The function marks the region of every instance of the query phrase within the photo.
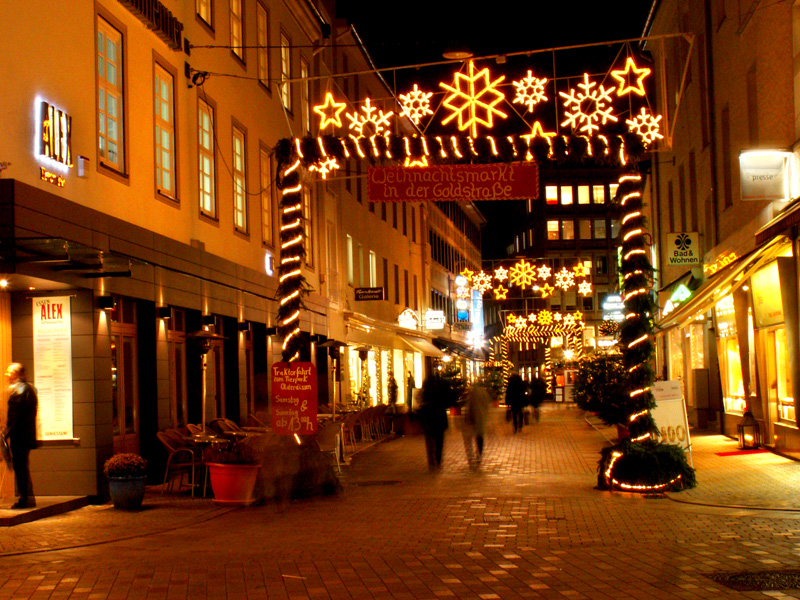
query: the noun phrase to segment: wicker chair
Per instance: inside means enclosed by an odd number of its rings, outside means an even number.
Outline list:
[[[195,478],[196,468],[201,462],[196,456],[194,450],[185,444],[182,436],[175,430],[164,432],[157,432],[157,437],[166,450],[168,455],[166,463],[162,494],[168,489],[172,492],[175,481],[175,475],[179,475],[178,484],[178,491],[182,488],[184,476],[189,474],[192,497],[195,492]]]

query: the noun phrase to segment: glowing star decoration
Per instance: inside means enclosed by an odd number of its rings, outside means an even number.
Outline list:
[[[576,311],[574,314],[575,323],[582,324],[581,322],[583,318],[583,314],[579,311]]]
[[[552,268],[546,265],[541,265],[537,270],[538,275],[541,279],[545,280],[549,278],[552,273]]]
[[[481,292],[485,292],[491,289],[492,285],[491,281],[492,277],[485,272],[481,271],[474,276],[472,280],[473,288]]]
[[[582,282],[578,284],[578,294],[585,296],[591,294],[592,290],[592,284],[586,281],[582,281]]]
[[[408,94],[400,94],[402,110],[402,114],[409,118],[415,125],[426,115],[434,113],[430,108],[430,99],[433,94],[432,92],[424,92],[420,90],[416,83],[413,88]]]
[[[540,325],[549,325],[553,323],[554,317],[553,313],[548,310],[543,310],[538,313],[537,318]]]
[[[492,82],[487,67],[476,73],[474,64],[471,60],[468,65],[468,74],[456,73],[452,86],[441,82],[440,86],[449,92],[442,104],[453,112],[441,122],[445,125],[457,117],[459,131],[470,129],[472,137],[477,137],[477,130],[479,124],[488,128],[492,128],[494,115],[505,119],[507,115],[495,107],[505,99],[505,95],[496,88],[505,79],[504,75]]]
[[[629,131],[639,135],[645,145],[649,145],[657,139],[664,139],[660,132],[660,126],[661,114],[655,117],[642,107],[640,113],[631,120],[626,120],[626,123],[629,127]]]
[[[632,92],[640,96],[645,96],[645,91],[643,85],[643,80],[650,74],[651,69],[644,67],[638,69],[632,57],[628,57],[624,69],[611,71],[611,76],[619,82],[619,86],[617,90],[617,96],[621,96],[626,95]],[[635,79],[635,84],[630,83],[631,79]]]
[[[508,279],[508,270],[501,266],[494,270],[494,274],[495,278],[500,282],[504,281]]]
[[[568,271],[564,266],[559,272],[555,274],[556,281],[555,286],[560,288],[565,291],[575,285],[575,281],[573,272]]]
[[[505,288],[501,285],[493,290],[494,295],[496,300],[507,300],[507,294],[509,290]]]
[[[465,277],[468,281],[472,282],[472,279],[474,275],[474,272],[467,268],[466,268],[459,274]]]
[[[536,322],[536,315],[533,313],[532,313],[528,315],[528,320],[531,324],[535,324]]]
[[[546,298],[552,295],[555,290],[555,288],[549,284],[545,283],[547,284],[542,285],[539,290],[542,294],[542,298]]]
[[[528,286],[532,286],[536,278],[534,267],[523,259],[509,269],[509,277],[510,283],[524,289]]]
[[[320,129],[324,129],[329,125],[334,125],[338,127],[342,127],[341,114],[346,109],[346,104],[335,101],[332,94],[329,91],[326,95],[325,102],[321,105],[316,105],[313,109],[321,118]]]
[[[516,95],[512,102],[527,106],[528,111],[534,111],[534,106],[540,102],[548,100],[544,89],[548,80],[545,78],[541,78],[534,77],[531,70],[528,70],[526,77],[520,80],[512,82],[516,89]]]
[[[576,277],[587,277],[590,273],[590,267],[582,262],[578,262],[573,268],[574,273]]]
[[[544,132],[544,131],[540,122],[536,121],[533,125],[531,133],[519,136],[526,141],[529,149],[533,140],[538,137],[545,139],[549,145],[552,145],[552,138],[556,136],[556,132]],[[533,160],[533,155],[528,151],[526,158],[526,160]]]
[[[309,167],[309,171],[315,171],[319,172],[323,179],[326,179],[328,174],[335,170],[340,168],[338,163],[334,157],[328,157],[314,164]]]
[[[361,108],[361,112],[356,111],[344,113],[350,122],[349,127],[352,130],[359,136],[364,136],[364,127],[371,123],[375,135],[385,135],[385,128],[389,128],[389,118],[394,114],[392,110],[386,113],[371,104],[370,98],[366,98],[364,104]]]
[[[569,94],[558,92],[564,99],[564,106],[572,112],[566,112],[567,119],[560,126],[568,125],[577,130],[591,136],[599,129],[598,122],[604,125],[609,121],[618,121],[617,117],[611,114],[611,89],[607,90],[601,85],[589,81],[589,75],[584,73],[584,82],[577,85],[582,91],[576,93],[575,89],[570,89]]]

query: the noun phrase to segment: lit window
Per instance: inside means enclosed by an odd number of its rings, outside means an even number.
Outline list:
[[[603,218],[599,220],[594,220],[593,223],[594,235],[594,239],[604,239],[607,237],[606,230],[606,222]]]
[[[175,131],[173,98],[174,88],[173,76],[162,67],[156,63],[154,84],[155,94],[155,158],[156,188],[158,192],[171,198],[176,198],[175,164],[175,148],[174,141]]]
[[[605,203],[605,189],[603,185],[592,185],[593,203],[596,204],[601,204]]]
[[[240,60],[244,61],[243,34],[243,23],[242,0],[230,0],[230,11],[231,47],[232,51]]]
[[[234,225],[237,231],[247,232],[247,211],[246,188],[245,157],[245,136],[244,132],[234,126],[232,129],[233,155],[232,169],[233,173],[233,193]]]
[[[617,220],[612,220],[611,223],[611,238],[614,239],[618,236],[619,232],[619,221]]]
[[[196,0],[196,14],[208,25],[213,27],[212,18],[212,0]]]
[[[307,133],[310,132],[310,125],[311,121],[310,112],[310,103],[309,98],[310,94],[308,76],[309,78],[309,66],[306,60],[301,59],[300,64],[300,76],[302,80],[300,87],[301,118],[302,122],[301,125],[303,132]]]
[[[97,62],[98,74],[97,80],[98,88],[98,152],[101,164],[121,172],[125,172],[124,153],[124,127],[122,34],[102,18],[98,18]]]
[[[348,284],[352,286],[354,285],[354,257],[353,240],[349,233],[346,237],[346,247],[347,269]]]
[[[547,223],[547,240],[560,240],[560,228],[559,221],[555,220],[548,220]]]
[[[578,186],[578,203],[581,205],[585,205],[590,204],[590,186]]]
[[[569,205],[573,204],[573,191],[571,186],[561,186],[561,205]]]
[[[558,190],[557,186],[545,186],[545,193],[546,203],[549,205],[558,204]]]
[[[562,222],[562,239],[567,240],[574,240],[574,222],[571,220],[567,220]]]
[[[262,210],[262,241],[267,244],[272,244],[272,165],[270,157],[267,151],[261,147],[259,160],[260,168],[260,182]]]
[[[216,219],[215,175],[214,122],[214,115],[213,108],[201,98],[198,102],[198,155],[199,177],[199,196],[201,213]]]
[[[257,42],[258,46],[257,53],[257,61],[258,79],[264,86],[269,87],[269,37],[268,28],[269,24],[268,13],[266,9],[262,4],[257,3]]]
[[[303,186],[303,209],[304,223],[305,245],[305,263],[310,267],[313,263],[313,225],[312,221],[313,215],[312,196],[311,189],[307,186]]]
[[[369,251],[369,287],[377,287],[377,257],[375,251]]]
[[[283,105],[287,110],[291,110],[291,84],[287,82],[291,77],[291,43],[288,37],[282,31],[280,41],[281,87],[281,97]]]
[[[609,184],[609,199],[612,200],[615,198],[619,185],[615,183],[611,183],[613,184]]]

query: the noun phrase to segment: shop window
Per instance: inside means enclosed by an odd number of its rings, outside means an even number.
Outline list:
[[[792,394],[791,381],[787,352],[786,330],[783,326],[766,331],[765,347],[767,365],[767,395],[770,406],[777,408],[778,419],[795,425],[795,408]]]

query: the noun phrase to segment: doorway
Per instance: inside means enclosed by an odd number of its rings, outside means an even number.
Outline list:
[[[139,411],[137,357],[137,340],[135,303],[127,299],[115,297],[110,326],[112,395],[113,443],[115,453],[125,452],[138,453],[140,449],[139,428]]]

